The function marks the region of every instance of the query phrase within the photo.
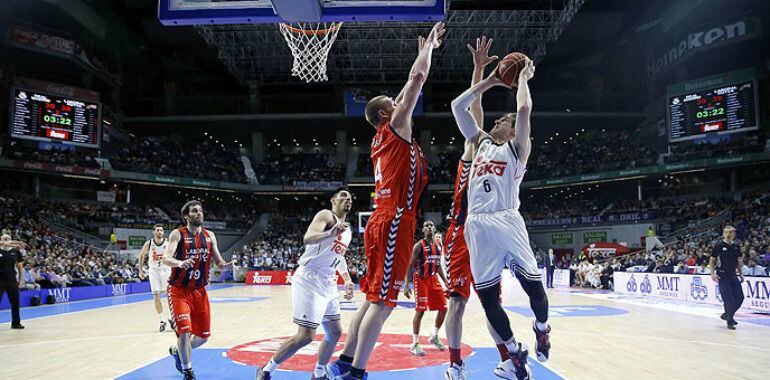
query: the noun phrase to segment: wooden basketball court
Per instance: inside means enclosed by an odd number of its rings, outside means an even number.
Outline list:
[[[728,331],[719,318],[720,308],[659,303],[576,289],[560,288],[548,290],[551,305],[552,345],[551,360],[544,367],[530,354],[530,360],[536,379],[659,379],[764,379],[770,347],[770,316],[745,313],[738,313],[739,326],[736,331]],[[1,379],[58,378],[81,379],[123,378],[128,379],[180,379],[166,350],[176,341],[173,333],[159,333],[149,293],[23,309],[22,314],[26,330],[9,330],[9,311],[0,312],[0,355],[3,359],[0,374]],[[281,340],[270,339],[292,335],[297,327],[291,322],[290,290],[288,286],[247,286],[239,285],[211,285],[209,293],[212,304],[212,336],[207,344],[193,353],[193,365],[200,379],[245,379],[254,377],[254,367],[244,364],[262,364]],[[432,348],[426,340],[434,319],[430,312],[423,321],[424,347],[429,354],[421,359],[409,354],[412,315],[411,304],[405,302],[392,314],[370,366],[380,370],[370,373],[370,379],[441,379],[449,356]],[[472,299],[467,308],[463,341],[470,356],[465,359],[471,379],[493,379],[492,369],[499,358],[485,327],[483,311],[477,299]],[[534,342],[528,303],[517,283],[509,278],[505,282],[504,301],[516,335],[532,349]],[[315,341],[277,374],[277,379],[308,379],[311,373],[300,370],[314,365]],[[356,306],[356,302],[343,305],[343,326],[347,326]],[[354,301],[363,299],[359,293]]]

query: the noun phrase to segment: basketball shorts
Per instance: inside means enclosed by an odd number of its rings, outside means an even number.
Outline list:
[[[469,250],[471,269],[476,289],[479,290],[494,286],[500,282],[502,271],[506,265],[515,276],[534,281],[542,281],[542,275],[537,266],[536,258],[530,246],[529,239],[524,220],[517,210],[509,209],[490,213],[480,213],[468,215],[465,225],[465,237]]]
[[[414,287],[414,295],[416,303],[415,309],[419,312],[432,311],[442,311],[447,309],[447,304],[443,289],[436,274],[427,278],[420,278],[420,276],[415,274],[413,277]]]
[[[293,312],[293,321],[298,325],[315,329],[323,322],[338,320],[340,319],[340,310],[337,285],[334,276],[327,276],[321,275],[301,265],[293,275],[291,287]]]
[[[465,238],[463,225],[457,226],[453,222],[448,228],[444,243],[444,248],[445,258],[448,269],[448,280],[451,293],[457,294],[466,299],[470,298],[470,290],[473,280],[468,249]]]
[[[364,235],[364,243],[367,260],[367,272],[360,282],[361,291],[366,294],[366,300],[374,303],[379,302],[391,307],[395,307],[407,273],[413,247],[416,224],[414,215],[400,214],[394,211],[377,210],[368,221]]]
[[[203,338],[208,338],[210,335],[210,310],[208,297],[205,287],[191,289],[168,285],[168,295],[169,309],[173,319],[176,323],[176,331],[177,335],[187,332]]]
[[[152,293],[157,294],[165,292],[168,286],[168,282],[171,272],[171,268],[165,265],[161,265],[160,267],[151,267],[148,272],[149,274],[148,276]]]

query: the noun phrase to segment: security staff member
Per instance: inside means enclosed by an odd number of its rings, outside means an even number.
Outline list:
[[[0,238],[0,300],[2,300],[3,294],[7,291],[12,310],[12,320],[11,329],[23,329],[24,327],[20,322],[19,290],[23,282],[22,271],[23,273],[22,258],[19,248],[27,248],[25,243],[11,240],[11,236],[7,234],[3,234]],[[16,273],[17,268],[19,275],[17,280]]]
[[[723,239],[715,244],[709,263],[712,280],[719,284],[720,292],[723,302],[725,313],[721,314],[721,319],[726,321],[728,329],[734,330],[737,323],[734,319],[734,314],[741,306],[744,299],[744,295],[741,284],[743,281],[741,254],[739,245],[734,241],[736,232],[734,227],[730,226],[726,226],[723,231]]]

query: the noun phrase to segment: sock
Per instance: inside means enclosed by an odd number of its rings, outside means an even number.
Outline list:
[[[351,377],[355,379],[362,379],[365,373],[365,369],[360,369],[353,367],[351,367],[350,372]]]
[[[419,343],[419,335],[417,335],[413,334],[413,344]]]
[[[497,349],[498,349],[501,360],[502,361],[508,360],[510,357],[509,352],[505,344],[497,344]]]
[[[162,313],[158,313],[158,317],[160,321],[161,322],[165,322],[165,320]]]
[[[438,336],[439,331],[439,327],[434,327],[433,330],[433,332],[431,336],[434,337]]]
[[[338,359],[342,362],[349,364],[352,364],[353,360],[353,357],[349,356],[342,354],[344,355],[340,355]]]
[[[450,358],[450,362],[456,364],[460,366],[462,365],[461,353],[460,349],[453,348],[449,348]]]
[[[182,363],[182,367],[184,370],[188,369],[192,369],[192,364],[190,363]]]
[[[515,340],[510,341],[512,342],[506,343],[505,342],[505,346],[508,352],[512,354],[519,352],[519,346]]]
[[[535,321],[535,325],[538,331],[543,332],[544,332],[547,330],[548,326],[547,322],[543,323],[539,322],[540,321]]]
[[[322,365],[317,363],[317,364],[314,370],[314,375],[316,378],[320,378],[324,376],[326,372],[325,367],[325,365]]]
[[[268,372],[272,372],[276,370],[278,368],[279,364],[277,363],[271,358],[271,360],[264,366],[263,371]]]

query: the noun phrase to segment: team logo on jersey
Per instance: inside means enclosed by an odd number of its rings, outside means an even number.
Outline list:
[[[336,254],[340,255],[344,255],[348,249],[348,245],[344,244],[340,239],[339,236],[334,242],[331,247],[331,251]]]
[[[499,176],[503,176],[507,166],[507,162],[498,161],[492,160],[484,160],[483,158],[479,158],[475,164],[475,176],[483,176],[489,174],[493,174]]]

